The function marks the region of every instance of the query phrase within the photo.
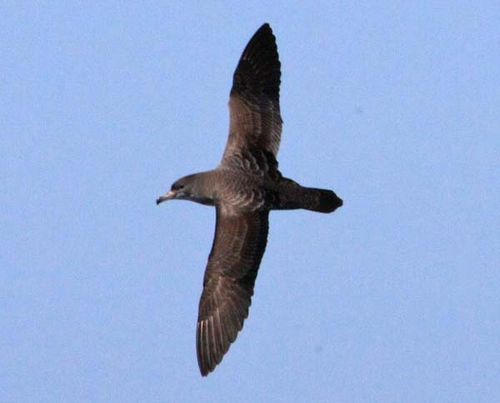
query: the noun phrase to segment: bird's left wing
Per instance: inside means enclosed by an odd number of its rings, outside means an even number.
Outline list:
[[[215,236],[204,277],[204,286],[199,305],[199,312],[196,337],[198,362],[201,374],[205,376],[218,365],[243,326],[243,322],[247,317],[258,269],[266,247],[268,230],[268,211],[254,212],[241,215],[232,215],[224,214],[221,208],[217,206],[217,215]]]
[[[230,127],[228,140],[221,164],[231,164],[232,158],[243,150],[260,150],[271,154],[276,158],[280,143],[282,124],[279,102],[279,92],[281,71],[275,38],[269,25],[264,23],[251,39],[244,50],[234,74],[229,104],[230,114]]]

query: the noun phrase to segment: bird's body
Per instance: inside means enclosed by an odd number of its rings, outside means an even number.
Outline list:
[[[216,207],[216,230],[204,277],[202,295],[200,301],[197,331],[197,345],[198,361],[202,375],[207,375],[220,362],[241,329],[250,305],[257,273],[267,242],[269,211],[274,210],[300,209],[329,213],[342,205],[342,200],[331,190],[304,187],[290,179],[283,177],[278,168],[277,156],[280,140],[282,123],[279,104],[280,64],[274,35],[268,24],[264,24],[254,35],[245,49],[235,72],[230,98],[230,129],[228,141],[221,163],[216,169],[186,176],[174,182],[169,192],[158,199],[157,203],[172,199],[184,199]]]

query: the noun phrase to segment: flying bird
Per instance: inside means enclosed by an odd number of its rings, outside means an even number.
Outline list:
[[[156,200],[157,204],[174,199],[189,200],[216,208],[216,225],[214,238],[203,280],[203,289],[200,300],[196,336],[197,357],[201,375],[206,376],[218,365],[241,329],[248,314],[257,274],[266,247],[268,232],[268,218],[271,210],[303,209],[330,214],[342,205],[342,200],[331,190],[304,187],[292,180],[283,176],[278,168],[277,156],[282,129],[279,101],[280,79],[281,75],[279,58],[275,37],[270,26],[266,23],[259,28],[245,48],[234,73],[229,103],[230,115],[229,137],[219,166],[209,171],[188,175],[174,182],[168,192]]]

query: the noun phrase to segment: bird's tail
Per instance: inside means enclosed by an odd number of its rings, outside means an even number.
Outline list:
[[[293,181],[290,181],[282,187],[280,193],[280,200],[278,209],[304,209],[317,212],[326,213],[330,213],[342,206],[343,202],[333,191],[325,189],[309,188],[301,186]]]
[[[333,191],[324,189],[308,188],[303,188],[303,200],[301,208],[317,212],[326,213],[330,213],[334,211],[338,208],[342,206],[343,202]]]

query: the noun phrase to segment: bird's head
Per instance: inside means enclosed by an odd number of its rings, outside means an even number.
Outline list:
[[[205,204],[214,204],[207,196],[204,187],[203,174],[193,174],[181,178],[173,183],[170,190],[164,195],[158,198],[155,203],[159,204],[168,200],[189,200]]]

